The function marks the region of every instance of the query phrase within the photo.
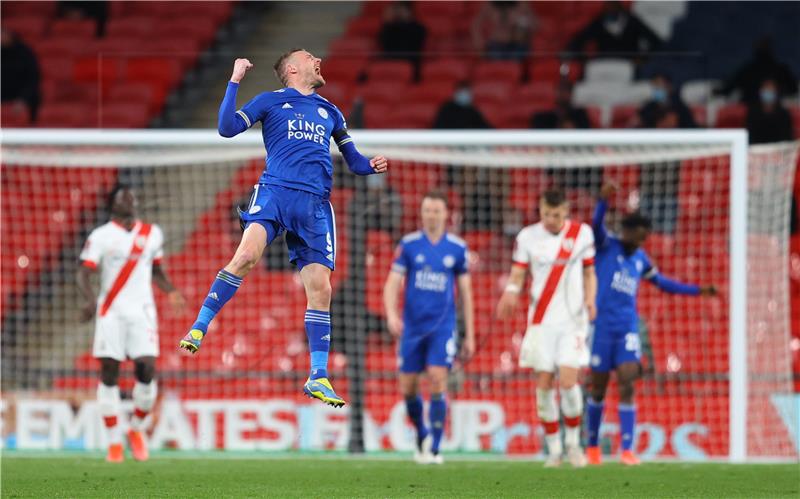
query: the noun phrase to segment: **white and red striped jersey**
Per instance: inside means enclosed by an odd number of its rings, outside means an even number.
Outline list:
[[[152,285],[152,265],[158,263],[163,256],[163,233],[159,226],[138,221],[130,231],[113,220],[92,230],[84,246],[80,256],[83,265],[100,271],[100,293],[98,297],[98,314],[103,315],[102,310],[114,310],[123,313],[125,308],[138,309],[142,306],[154,304]]]
[[[532,299],[528,320],[529,324],[544,324],[554,326],[577,322],[586,323],[584,300],[583,268],[594,264],[595,249],[593,233],[589,225],[567,220],[559,234],[554,234],[548,231],[541,222],[523,228],[517,236],[512,259],[514,265],[529,269],[532,279],[530,290]]]

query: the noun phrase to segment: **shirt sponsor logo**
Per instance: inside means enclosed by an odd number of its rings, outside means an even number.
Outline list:
[[[288,138],[290,140],[304,140],[314,142],[322,145],[326,145],[326,129],[324,125],[316,123],[312,121],[301,119],[287,120]]]
[[[611,284],[612,289],[631,296],[635,296],[637,291],[638,283],[638,279],[627,272],[624,268],[622,271],[616,271],[613,276]]]
[[[447,274],[440,272],[435,272],[428,269],[420,270],[415,273],[415,280],[414,285],[416,289],[426,291],[443,292],[446,290],[447,280]]]

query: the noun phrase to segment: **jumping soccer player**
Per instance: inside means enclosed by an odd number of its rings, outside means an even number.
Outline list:
[[[399,353],[399,382],[409,418],[415,426],[417,436],[414,460],[421,464],[443,464],[443,458],[439,451],[446,421],[446,406],[445,395],[448,373],[457,352],[457,337],[455,295],[455,282],[462,301],[465,323],[465,336],[461,352],[464,359],[471,357],[475,349],[471,279],[468,273],[467,246],[463,240],[445,231],[448,215],[447,198],[438,193],[427,193],[421,202],[422,230],[404,236],[396,251],[396,256],[384,288],[384,302],[389,330],[395,338],[400,338]],[[429,430],[423,420],[423,404],[418,392],[420,374],[426,370],[430,384]],[[405,278],[405,296],[402,320],[398,313],[397,298]]]
[[[97,403],[107,429],[109,445],[106,461],[121,463],[124,459],[122,441],[118,424],[120,397],[118,383],[120,363],[127,358],[133,359],[136,382],[132,392],[134,408],[130,429],[127,434],[133,457],[139,461],[148,460],[148,449],[142,434],[148,423],[147,417],[157,397],[157,385],[154,379],[156,358],[159,353],[156,311],[151,281],[167,294],[174,308],[181,310],[185,304],[182,296],[171,283],[160,262],[163,254],[163,234],[159,226],[136,220],[137,200],[134,191],[128,186],[118,185],[110,192],[108,205],[111,216],[110,221],[92,231],[80,255],[82,263],[77,276],[77,285],[85,301],[82,313],[83,320],[89,320],[97,314],[93,351],[93,356],[100,361],[100,382],[97,388]],[[91,283],[91,274],[100,270],[100,294],[96,298]]]
[[[536,373],[537,414],[544,428],[548,452],[545,467],[560,467],[563,452],[559,426],[559,412],[553,379],[558,372],[561,409],[565,423],[565,442],[569,461],[575,467],[585,467],[586,458],[580,445],[581,416],[583,409],[583,395],[578,380],[579,369],[588,364],[588,350],[586,344],[589,321],[594,320],[597,283],[594,271],[594,243],[590,226],[568,219],[569,205],[562,190],[548,190],[542,195],[539,206],[541,222],[521,229],[516,241],[508,283],[497,308],[497,315],[501,320],[510,317],[516,305],[528,271],[532,277],[531,292],[532,300],[528,315],[528,326],[520,349],[519,366],[533,368]]]
[[[218,273],[190,331],[180,342],[180,347],[193,353],[197,352],[212,320],[241,285],[242,280],[260,259],[265,249],[277,236],[285,231],[291,261],[299,268],[307,299],[305,322],[311,360],[311,373],[303,388],[304,394],[336,407],[342,407],[346,402],[335,393],[328,379],[327,369],[331,330],[330,315],[331,287],[330,280],[336,257],[335,217],[329,199],[332,184],[333,168],[329,150],[330,138],[334,139],[351,171],[360,175],[386,172],[389,162],[380,155],[370,160],[359,153],[348,134],[345,121],[338,108],[315,92],[326,83],[320,71],[321,60],[303,49],[294,49],[280,56],[274,66],[275,74],[285,88],[260,94],[237,111],[235,107],[237,89],[246,72],[254,66],[246,59],[237,59],[219,111],[218,130],[223,137],[233,137],[261,121],[263,139],[267,153],[265,169],[254,189],[248,209],[240,215],[244,228],[243,237],[231,261]]]
[[[597,313],[591,351],[592,391],[587,403],[587,419],[588,439],[587,456],[590,464],[601,464],[602,459],[599,445],[599,432],[604,406],[603,402],[611,370],[616,370],[619,395],[618,413],[621,436],[621,462],[626,465],[637,465],[641,462],[632,450],[635,431],[636,410],[633,403],[634,383],[641,374],[640,356],[641,352],[638,330],[639,320],[636,303],[637,292],[642,278],[651,282],[663,291],[675,294],[712,296],[716,294],[715,287],[681,283],[661,276],[641,247],[649,235],[651,223],[648,218],[637,212],[627,215],[622,221],[622,231],[619,239],[608,235],[604,223],[608,198],[617,190],[611,183],[602,187],[592,222],[597,249],[596,266],[598,281]]]

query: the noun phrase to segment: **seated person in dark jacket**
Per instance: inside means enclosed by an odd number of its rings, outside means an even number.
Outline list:
[[[556,106],[553,110],[534,113],[531,118],[530,123],[531,128],[540,129],[568,129],[572,128],[581,129],[586,129],[591,128],[587,112],[584,108],[577,107],[573,107],[572,102],[572,84],[568,81],[564,81],[559,84],[556,99]]]
[[[480,111],[472,105],[472,95],[470,86],[468,82],[461,82],[457,87],[451,100],[443,104],[437,113],[433,126],[434,129],[481,129],[492,128],[486,120]]]
[[[0,74],[0,97],[3,103],[13,103],[26,106],[29,113],[31,122],[36,122],[40,100],[40,72],[37,58],[33,51],[13,33],[5,28],[1,30],[2,41],[0,57],[2,61],[2,70]]]
[[[761,83],[759,94],[759,102],[752,104],[748,107],[746,126],[749,133],[749,139],[751,144],[788,141],[793,139],[793,125],[790,113],[781,103],[781,95],[776,81],[769,79]]]
[[[769,79],[774,81],[781,95],[788,96],[796,95],[797,90],[797,81],[790,67],[778,60],[774,53],[770,39],[766,37],[759,40],[755,45],[751,59],[738,69],[734,75],[724,84],[719,93],[725,95],[730,95],[735,91],[739,93],[741,102],[749,104],[757,104],[760,100],[760,88],[763,81]]]
[[[604,5],[602,12],[584,28],[575,35],[567,47],[570,52],[581,52],[586,50],[587,45],[593,44],[598,55],[609,54],[615,56],[623,56],[627,55],[632,58],[657,49],[662,45],[662,40],[646,25],[637,17],[629,12],[621,2],[615,1],[606,1]]]
[[[681,99],[677,92],[673,88],[671,79],[663,74],[658,74],[652,80],[653,89],[651,99],[644,104],[639,110],[638,115],[634,117],[631,126],[641,128],[696,128],[697,126],[691,111]]]
[[[424,26],[415,20],[411,2],[396,2],[388,7],[385,13],[385,21],[379,33],[379,40],[383,58],[402,59],[408,60],[414,67],[415,79],[419,79],[420,59],[426,37],[426,30]]]

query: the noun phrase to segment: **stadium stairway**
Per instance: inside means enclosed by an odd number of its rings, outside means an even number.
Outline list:
[[[281,87],[273,75],[272,65],[279,55],[290,48],[297,47],[305,48],[317,56],[324,57],[329,43],[340,34],[348,18],[358,12],[359,2],[275,2],[265,16],[263,23],[249,37],[249,42],[237,47],[231,47],[232,52],[226,65],[219,69],[218,84],[212,85],[208,92],[197,104],[194,111],[186,121],[185,126],[192,127],[216,127],[217,114],[220,100],[224,92],[225,80],[229,77],[233,61],[236,57],[244,57],[250,59],[254,66],[243,81],[238,94],[240,105],[259,93]]]

